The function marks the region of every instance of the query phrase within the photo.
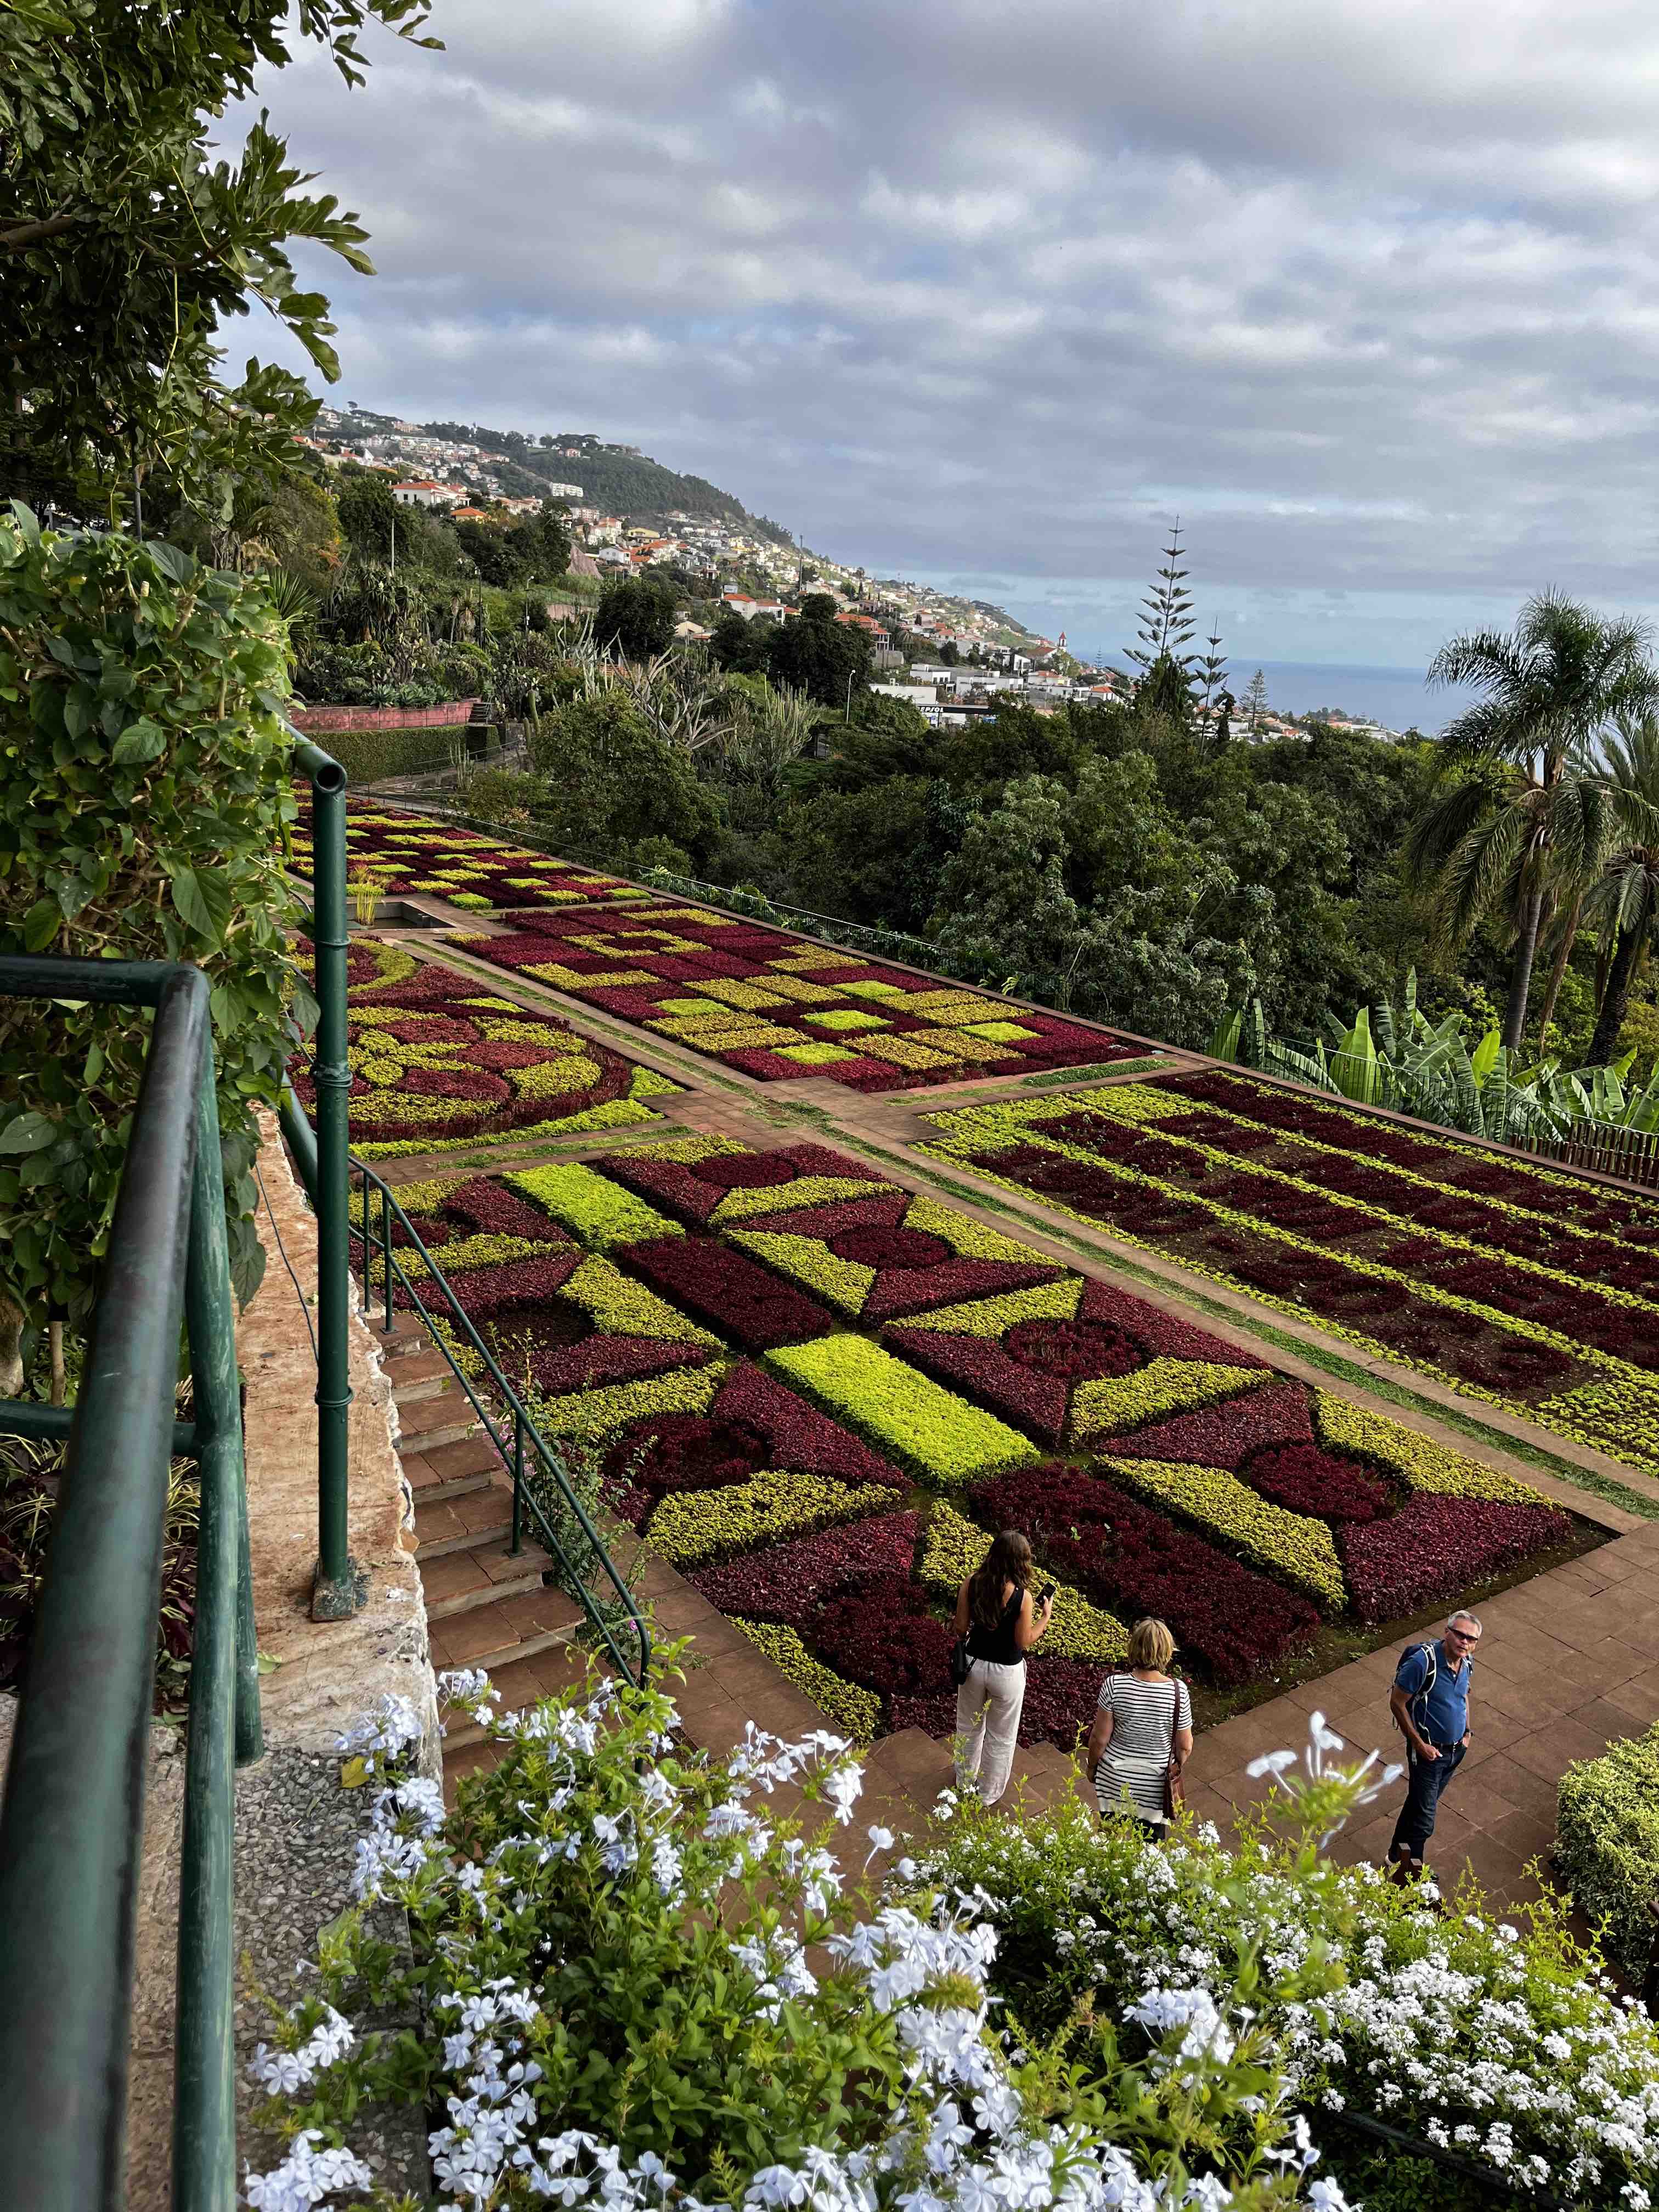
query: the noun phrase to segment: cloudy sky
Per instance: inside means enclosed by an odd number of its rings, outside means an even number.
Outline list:
[[[377,278],[317,266],[340,322],[343,399],[534,430],[593,429],[708,477],[831,556],[998,598],[1083,647],[1121,643],[1170,517],[1182,518],[1200,607],[1244,659],[1419,667],[1451,628],[1509,617],[1520,594],[1552,581],[1614,605],[1658,602],[1655,366],[1659,365],[1659,12],[1644,0],[438,0],[439,54],[366,33],[369,85],[349,92],[314,58],[270,81],[264,95],[295,155],[368,222]]]

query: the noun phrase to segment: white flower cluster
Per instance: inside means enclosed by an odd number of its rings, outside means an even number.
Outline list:
[[[986,1917],[1001,1929],[1044,1924],[1044,1940],[1073,1986],[1162,1993],[1131,2006],[1130,2016],[1156,2033],[1175,2023],[1180,2005],[1193,2006],[1191,2033],[1213,2033],[1242,1949],[1254,1949],[1269,1990],[1321,1978],[1321,1946],[1336,1952],[1313,1993],[1257,1999],[1277,2066],[1310,2106],[1370,2113],[1486,2164],[1519,2185],[1645,2212],[1659,2199],[1659,2028],[1603,1976],[1579,1978],[1522,1942],[1516,1929],[1469,1915],[1438,1918],[1412,1907],[1375,1868],[1321,1863],[1305,1876],[1263,1844],[1224,1856],[1212,1828],[1188,1844],[1136,1845],[1131,1838],[1091,1828],[1061,1869],[1051,1839],[1002,1822],[976,1840],[968,1863],[945,1844],[915,1870],[921,1882],[961,1880],[967,1863],[988,1891]],[[1318,1792],[1340,1776],[1328,1762],[1342,1741],[1314,1714],[1306,1753],[1283,1751],[1254,1764],[1306,1808],[1316,1837],[1327,1837],[1328,1804]],[[1368,1802],[1383,1784],[1375,1755],[1356,1769],[1355,1802]]]
[[[356,1870],[358,1895],[443,1906],[437,1949],[447,1983],[430,2001],[442,2062],[434,2087],[446,2119],[428,2138],[443,2212],[531,2212],[542,2204],[605,2212],[708,2212],[658,2156],[625,2160],[617,2147],[579,2130],[549,2132],[543,2064],[554,2031],[531,1986],[481,1966],[511,1954],[506,1931],[533,1911],[537,1881],[576,1861],[587,1883],[644,1887],[695,1911],[715,1911],[727,1881],[757,1876],[779,1905],[733,1940],[730,1956],[752,1983],[753,2014],[769,2021],[820,1991],[807,1949],[820,1943],[853,2016],[884,2021],[902,2059],[902,2100],[876,2139],[854,2148],[817,2147],[755,2172],[743,2197],[744,2212],[1229,2212],[1234,2192],[1216,2177],[1148,2179],[1122,2148],[1082,2130],[1039,2124],[1025,2111],[1004,2037],[990,2027],[988,1978],[998,1946],[987,1892],[970,1887],[927,1911],[890,1902],[873,1918],[836,1929],[827,1918],[843,1878],[831,1855],[755,1811],[752,1798],[794,1784],[847,1825],[862,1786],[843,1741],[823,1732],[790,1744],[751,1729],[708,1790],[657,1765],[603,1756],[613,1691],[605,1685],[585,1705],[550,1701],[524,1714],[494,1716],[486,1684],[469,1675],[447,1685],[450,1703],[465,1698],[499,1739],[535,1748],[536,1787],[515,1808],[524,1825],[479,1857],[451,1848],[441,1796],[428,1782],[398,1778],[393,1765],[410,1741],[398,1713],[383,1708],[349,1738],[380,1783]],[[1147,1978],[1133,2016],[1163,2043],[1162,2066],[1219,2081],[1243,2024],[1225,2019],[1197,1973],[1171,1989]],[[260,2045],[251,2070],[271,2095],[320,2097],[331,2069],[355,2065],[353,2030],[337,2014],[313,2005],[293,2016],[292,2049]],[[254,2212],[297,2212],[368,2181],[359,2160],[308,2130],[295,2137],[282,2166],[246,2182]],[[1272,2152],[1297,2204],[1346,2212],[1334,2185],[1310,2177],[1315,2156],[1304,2127]],[[892,1847],[890,1830],[868,1831],[875,1851]],[[668,1749],[667,1723],[648,1741],[658,1755]]]

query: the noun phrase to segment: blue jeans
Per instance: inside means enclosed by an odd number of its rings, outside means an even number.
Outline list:
[[[1403,1845],[1414,1861],[1421,1859],[1434,1829],[1438,1800],[1465,1754],[1462,1743],[1450,1747],[1441,1747],[1439,1759],[1431,1761],[1421,1759],[1413,1749],[1407,1748],[1407,1792],[1390,1843],[1389,1856],[1393,1858]]]

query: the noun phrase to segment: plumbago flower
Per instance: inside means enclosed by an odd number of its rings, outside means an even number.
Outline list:
[[[753,1729],[724,1760],[684,1751],[670,1698],[592,1678],[586,1690],[504,1715],[481,1676],[447,1678],[442,1692],[493,1739],[500,1763],[463,1784],[453,1811],[408,1766],[413,1740],[399,1718],[381,1712],[349,1740],[373,1787],[371,1832],[358,1850],[358,1905],[330,1927],[319,1952],[317,1993],[275,2025],[250,2069],[266,2098],[255,2116],[288,2141],[283,2163],[245,2184],[255,2212],[363,2199],[374,2185],[349,2137],[365,2107],[398,2102],[439,2114],[428,2140],[439,2212],[519,2212],[550,2205],[605,2212],[1271,2212],[1301,2204],[1343,2212],[1340,2189],[1311,2173],[1316,2154],[1286,2106],[1287,2083],[1261,2062],[1248,2008],[1218,1999],[1213,2020],[1186,1985],[1141,2004],[1143,2053],[1125,2060],[1111,2099],[1079,2100],[1062,2049],[1016,2051],[994,2013],[995,1896],[969,1881],[879,1902],[862,1887],[861,1850],[892,1847],[890,1829],[848,1834],[862,1779],[844,1741],[824,1731],[787,1743]],[[413,1955],[385,1941],[379,1905],[407,1914]],[[778,1801],[784,1790],[819,1825],[807,1832]],[[397,2030],[362,2025],[370,2014],[422,2021]]]
[[[1344,1818],[1389,1785],[1377,1755],[1342,1764],[1343,1742],[1314,1714],[1306,1749],[1271,1753],[1251,1771],[1273,1777],[1278,1790],[1227,1851],[1215,1829],[1186,1822],[1161,1846],[1073,1802],[1018,1825],[962,1806],[945,1839],[888,1877],[890,1892],[976,1891],[999,1942],[988,1982],[1030,2042],[1060,2034],[1102,2087],[1139,2048],[1153,2074],[1175,2069],[1200,2043],[1210,2063],[1242,2057],[1270,2063],[1292,2106],[1309,2115],[1350,2110],[1375,2117],[1487,2166],[1500,2187],[1546,2190],[1564,2203],[1644,2212],[1659,2201],[1659,2030],[1639,2005],[1618,1995],[1598,1954],[1573,1939],[1565,1905],[1546,1899],[1516,1927],[1492,1918],[1467,1876],[1439,1915],[1368,1867],[1337,1867],[1322,1851]]]

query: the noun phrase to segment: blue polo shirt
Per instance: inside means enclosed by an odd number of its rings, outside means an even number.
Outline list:
[[[1467,1730],[1470,1662],[1467,1654],[1459,1672],[1454,1673],[1444,1650],[1443,1640],[1434,1641],[1435,1679],[1426,1699],[1426,1715],[1413,1706],[1413,1718],[1421,1733],[1437,1747],[1456,1745]],[[1395,1685],[1414,1701],[1421,1691],[1429,1668],[1422,1647],[1417,1645],[1403,1657],[1395,1677]]]
[[[1433,1650],[1433,1685],[1427,1698],[1427,1715],[1414,1704],[1410,1714],[1431,1743],[1461,1743],[1468,1725],[1468,1655],[1465,1652],[1462,1668],[1453,1675],[1443,1640],[1437,1639]],[[1396,1690],[1404,1690],[1408,1698],[1416,1698],[1430,1668],[1419,1643],[1406,1654],[1393,1683]]]

